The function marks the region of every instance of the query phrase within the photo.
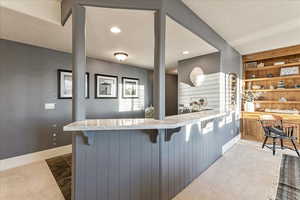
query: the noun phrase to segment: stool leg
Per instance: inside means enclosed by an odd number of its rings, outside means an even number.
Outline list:
[[[276,145],[275,138],[273,138],[273,155],[275,155],[275,149]]]
[[[266,135],[263,143],[262,148],[264,148],[266,143],[268,139],[268,135],[267,137]]]
[[[283,143],[283,139],[280,139],[281,145],[281,149],[284,149]]]
[[[293,145],[298,156],[299,158],[300,156],[300,155],[296,146],[293,139],[291,139],[291,141]]]

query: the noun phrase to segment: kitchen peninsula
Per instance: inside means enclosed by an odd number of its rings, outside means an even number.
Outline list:
[[[239,74],[241,61],[239,53],[180,1],[149,1],[145,0],[133,1],[104,1],[92,0],[90,1],[75,1],[71,9],[72,13],[73,62],[72,69],[72,111],[73,123],[64,127],[64,131],[72,135],[72,200],[169,200],[173,198],[219,158],[231,147],[239,136],[239,106],[236,101],[233,105],[227,98],[225,79],[232,72]],[[145,86],[140,84],[140,92],[153,98],[154,112],[154,119],[101,119],[89,120],[88,105],[85,94],[85,75],[87,71],[86,60],[86,6],[150,10],[153,17],[154,28],[153,94],[146,94],[144,90]],[[200,109],[214,109],[193,113],[166,117],[166,65],[166,47],[167,23],[169,18],[174,20],[194,34],[192,41],[203,40],[208,51],[215,53],[205,56],[201,56],[191,60],[185,60],[178,64],[178,82],[183,83],[178,86],[179,104],[188,105],[190,101],[199,102]],[[131,103],[139,98],[130,86],[127,92],[134,95],[129,98],[125,97]],[[192,84],[187,80],[192,71],[197,73],[192,73]],[[124,91],[122,95],[114,100],[124,99]],[[175,54],[173,50],[169,54]],[[148,105],[142,105],[143,109]],[[226,112],[218,112],[222,109]]]
[[[163,120],[147,119],[101,119],[78,121],[64,127],[64,131],[70,131],[75,136],[73,144],[73,155],[75,166],[76,176],[82,184],[78,185],[77,192],[83,195],[81,199],[96,199],[100,196],[104,199],[108,199],[108,195],[112,195],[112,199],[119,198],[119,194],[124,199],[158,199],[159,191],[163,194],[165,200],[173,197],[177,194],[197,177],[222,155],[226,141],[222,133],[226,128],[229,129],[222,121],[229,117],[234,117],[234,114],[227,115],[223,112],[215,111],[202,111],[202,112],[178,115],[167,117]]]

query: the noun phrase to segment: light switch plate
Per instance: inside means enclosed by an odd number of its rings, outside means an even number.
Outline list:
[[[55,103],[45,103],[45,110],[54,110],[56,106]]]

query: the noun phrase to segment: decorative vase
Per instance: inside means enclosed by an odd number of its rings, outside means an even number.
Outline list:
[[[246,102],[245,105],[245,111],[248,112],[255,112],[255,104],[252,102]]]

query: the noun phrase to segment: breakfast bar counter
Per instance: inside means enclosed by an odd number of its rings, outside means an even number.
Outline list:
[[[145,130],[150,129],[172,129],[184,126],[190,124],[208,120],[220,117],[225,115],[226,113],[212,110],[204,111],[192,113],[177,115],[167,117],[163,120],[158,120],[146,118],[124,119],[96,119],[80,121],[72,123],[64,127],[64,131],[87,131],[110,130],[128,130],[141,129]]]
[[[145,119],[94,119],[75,122],[64,127],[64,131],[73,135],[73,187],[75,187],[76,195],[80,200],[107,200],[111,199],[126,200],[139,200],[143,199],[150,200],[168,200],[173,198],[221,156],[227,143],[238,134],[239,130],[232,131],[232,123],[226,123],[226,120],[236,121],[235,114],[210,110],[201,112],[178,115],[167,117],[163,120]]]

